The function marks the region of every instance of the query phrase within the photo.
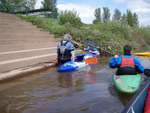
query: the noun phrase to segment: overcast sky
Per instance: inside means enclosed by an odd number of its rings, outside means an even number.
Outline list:
[[[109,7],[113,12],[115,8],[119,9],[122,13],[126,12],[127,9],[129,9],[133,12],[136,12],[138,14],[139,18],[140,24],[146,26],[146,25],[150,25],[150,0],[57,0],[57,8],[60,10],[76,10],[81,18],[83,22],[88,23],[92,23],[92,22],[94,18],[94,10],[99,7],[101,8],[104,7]],[[43,0],[37,0],[36,7],[36,8],[40,8],[41,6],[41,1]]]

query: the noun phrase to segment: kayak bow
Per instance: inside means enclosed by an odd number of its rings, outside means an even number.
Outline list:
[[[141,75],[137,74],[138,75],[124,75],[116,76],[118,75],[113,75],[113,81],[115,86],[118,91],[124,93],[128,93],[128,94],[136,92],[140,86],[141,80]]]

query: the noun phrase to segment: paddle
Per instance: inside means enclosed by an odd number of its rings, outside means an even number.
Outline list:
[[[150,52],[143,52],[139,53],[134,53],[134,55],[141,56],[150,57]]]
[[[144,74],[148,77],[150,77],[150,69],[145,69],[144,72]]]

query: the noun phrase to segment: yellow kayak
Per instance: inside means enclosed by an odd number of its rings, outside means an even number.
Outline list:
[[[150,57],[150,52],[142,52],[140,53],[134,53],[134,55],[141,56],[143,56]]]

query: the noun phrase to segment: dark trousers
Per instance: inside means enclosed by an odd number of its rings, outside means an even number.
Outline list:
[[[72,58],[71,51],[65,51],[64,54],[61,54],[59,50],[58,49],[57,56],[57,60],[59,65],[63,64],[69,61],[71,61],[71,56]]]
[[[66,63],[66,62],[71,61],[71,57],[70,59],[60,59],[58,56],[58,65],[60,65]]]

